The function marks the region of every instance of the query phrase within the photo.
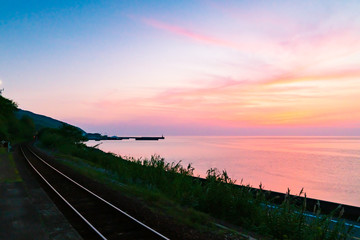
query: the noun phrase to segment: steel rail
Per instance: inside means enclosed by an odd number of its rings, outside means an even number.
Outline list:
[[[40,160],[49,167],[51,168],[67,179],[72,182],[76,185],[92,195],[102,201],[116,210],[126,216],[140,225],[144,227],[163,239],[167,240],[171,240],[155,230],[138,220],[119,208],[114,205],[108,201],[99,196],[87,188],[83,186],[65,174],[60,171],[44,160],[28,147],[27,148],[34,156]],[[107,239],[106,238],[101,235],[103,239]],[[23,151],[21,147],[21,150],[25,156],[24,152]],[[28,158],[27,161],[29,162]]]
[[[64,202],[82,219],[86,222],[87,225],[99,235],[102,239],[107,240],[107,238],[102,235],[99,230],[98,230],[74,207],[53,187],[45,178],[34,166],[27,157],[23,150],[22,146],[20,144],[20,148],[23,155],[27,161],[28,163],[33,169],[44,181]]]

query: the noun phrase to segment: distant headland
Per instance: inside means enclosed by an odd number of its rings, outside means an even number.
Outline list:
[[[28,111],[20,109],[17,109],[16,114],[17,118],[21,119],[21,117],[25,116],[29,117],[33,120],[35,125],[35,129],[38,131],[43,128],[60,128],[63,124],[67,124],[67,123],[42,115],[38,114]],[[140,140],[149,140],[156,141],[161,139],[165,139],[166,138],[162,135],[161,137],[153,136],[148,137],[136,136],[124,137],[103,135],[99,133],[88,133],[81,129],[77,127],[75,128],[79,129],[82,133],[85,137],[89,140],[101,141],[106,140],[127,140],[131,139]]]
[[[157,141],[161,139],[165,139],[166,138],[162,135],[161,137],[126,137],[112,136],[102,135],[99,133],[87,133],[86,136],[88,140],[102,141],[103,140],[130,140],[128,139],[143,140],[141,141],[148,140]]]

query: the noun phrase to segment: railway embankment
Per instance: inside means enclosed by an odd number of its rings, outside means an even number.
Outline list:
[[[215,234],[214,229],[207,231],[196,229],[183,223],[178,219],[174,219],[174,216],[166,215],[163,208],[172,208],[172,212],[180,212],[189,215],[185,218],[193,218],[193,212],[177,208],[173,203],[170,207],[169,202],[162,202],[162,207],[157,206],[157,208],[152,207],[147,204],[145,199],[142,198],[142,192],[138,195],[129,189],[125,185],[119,186],[110,182],[103,182],[103,179],[90,169],[88,165],[80,164],[81,166],[76,167],[72,164],[66,164],[67,160],[56,158],[49,152],[43,149],[41,150],[35,147],[29,146],[30,151],[25,151],[27,155],[32,152],[63,173],[78,183],[117,207],[144,224],[154,229],[160,233],[171,239],[217,240],[224,239],[221,235]],[[71,213],[61,206],[59,208],[65,210],[64,215],[69,216],[71,221]],[[231,239],[250,239],[247,237],[239,236],[236,238],[228,238]],[[79,231],[83,234],[88,234],[79,227]],[[222,229],[222,232],[231,230]],[[89,208],[88,211],[95,211]],[[75,229],[77,223],[74,222]],[[98,225],[95,221],[94,226]],[[103,230],[98,229],[100,233]],[[120,229],[114,229],[115,232]],[[115,217],[111,218],[115,221]],[[132,238],[124,238],[127,239],[134,239]],[[72,159],[71,162],[76,159]],[[110,239],[115,239],[111,237]]]

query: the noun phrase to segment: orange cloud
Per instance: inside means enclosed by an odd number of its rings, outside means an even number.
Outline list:
[[[158,124],[162,122],[211,124],[215,123],[219,126],[235,127],[284,126],[349,126],[353,126],[360,118],[360,112],[354,109],[360,109],[360,103],[356,103],[360,93],[354,91],[355,85],[339,88],[325,85],[317,86],[309,85],[297,86],[273,85],[235,81],[231,80],[221,85],[217,83],[206,86],[195,88],[170,89],[152,96],[129,99],[118,99],[102,101],[94,103],[104,121],[117,119],[123,121],[144,121],[148,124]]]
[[[295,71],[295,73],[284,74],[283,76],[279,76],[268,80],[264,83],[267,84],[276,84],[300,82],[304,82],[320,80],[346,79],[349,78],[360,78],[360,70],[359,68],[355,68],[353,69],[344,69],[336,71],[330,71],[313,73],[308,75],[300,72],[301,71]]]

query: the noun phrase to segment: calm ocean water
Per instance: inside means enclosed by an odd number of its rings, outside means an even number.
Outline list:
[[[351,205],[360,206],[360,137],[221,137],[191,137],[168,137],[164,140],[156,141],[134,141],[130,140],[116,141],[105,141],[98,147],[105,151],[127,156],[148,158],[155,153],[163,157],[169,162],[182,160],[184,166],[191,162],[195,168],[195,175],[205,176],[207,169],[216,167],[220,170],[226,169],[228,174],[239,183],[242,179],[244,184],[249,184],[256,188],[261,182],[266,189],[285,193],[288,187],[293,194],[299,193],[302,187],[309,197]],[[90,141],[87,145],[92,146],[100,142]]]

